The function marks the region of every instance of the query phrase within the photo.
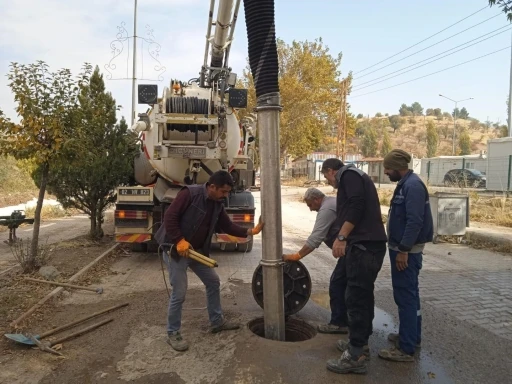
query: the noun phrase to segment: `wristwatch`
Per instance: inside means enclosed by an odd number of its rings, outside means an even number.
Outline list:
[[[340,236],[337,236],[337,239],[340,241],[346,241],[346,237],[342,235],[338,235]]]

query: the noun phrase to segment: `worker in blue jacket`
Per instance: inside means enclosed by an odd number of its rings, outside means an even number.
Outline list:
[[[433,240],[433,223],[427,188],[419,177],[408,167],[412,157],[406,152],[400,149],[394,149],[384,158],[384,172],[392,182],[398,182],[393,195],[387,223],[388,243],[394,299],[398,307],[399,319],[399,332],[390,334],[387,339],[395,344],[395,348],[380,350],[379,356],[387,360],[401,362],[409,362],[414,360],[415,349],[421,345],[421,315],[419,289],[419,274],[422,267],[422,256],[425,244]]]

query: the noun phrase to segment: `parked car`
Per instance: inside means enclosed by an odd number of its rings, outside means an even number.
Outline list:
[[[447,172],[444,177],[443,182],[444,186],[448,187],[453,186],[462,187],[485,188],[486,184],[486,175],[478,170],[474,169],[455,169]]]

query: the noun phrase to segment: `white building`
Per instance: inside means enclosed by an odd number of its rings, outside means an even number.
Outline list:
[[[512,191],[512,138],[507,136],[506,138],[494,139],[488,141],[487,148],[487,166],[486,170],[487,178],[487,189],[494,191]]]
[[[443,180],[446,173],[451,170],[458,169],[475,169],[483,173],[487,173],[487,155],[483,153],[463,156],[441,156],[433,158],[425,158],[421,159],[421,168],[420,175],[424,181],[431,185],[443,185]]]

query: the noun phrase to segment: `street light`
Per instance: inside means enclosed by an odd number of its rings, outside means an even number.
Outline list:
[[[455,139],[456,129],[457,109],[457,105],[460,101],[461,102],[469,100],[473,100],[475,98],[469,98],[461,100],[454,100],[441,94],[439,94],[439,96],[447,99],[455,103],[454,116],[454,127],[452,141],[452,155],[455,155]]]

